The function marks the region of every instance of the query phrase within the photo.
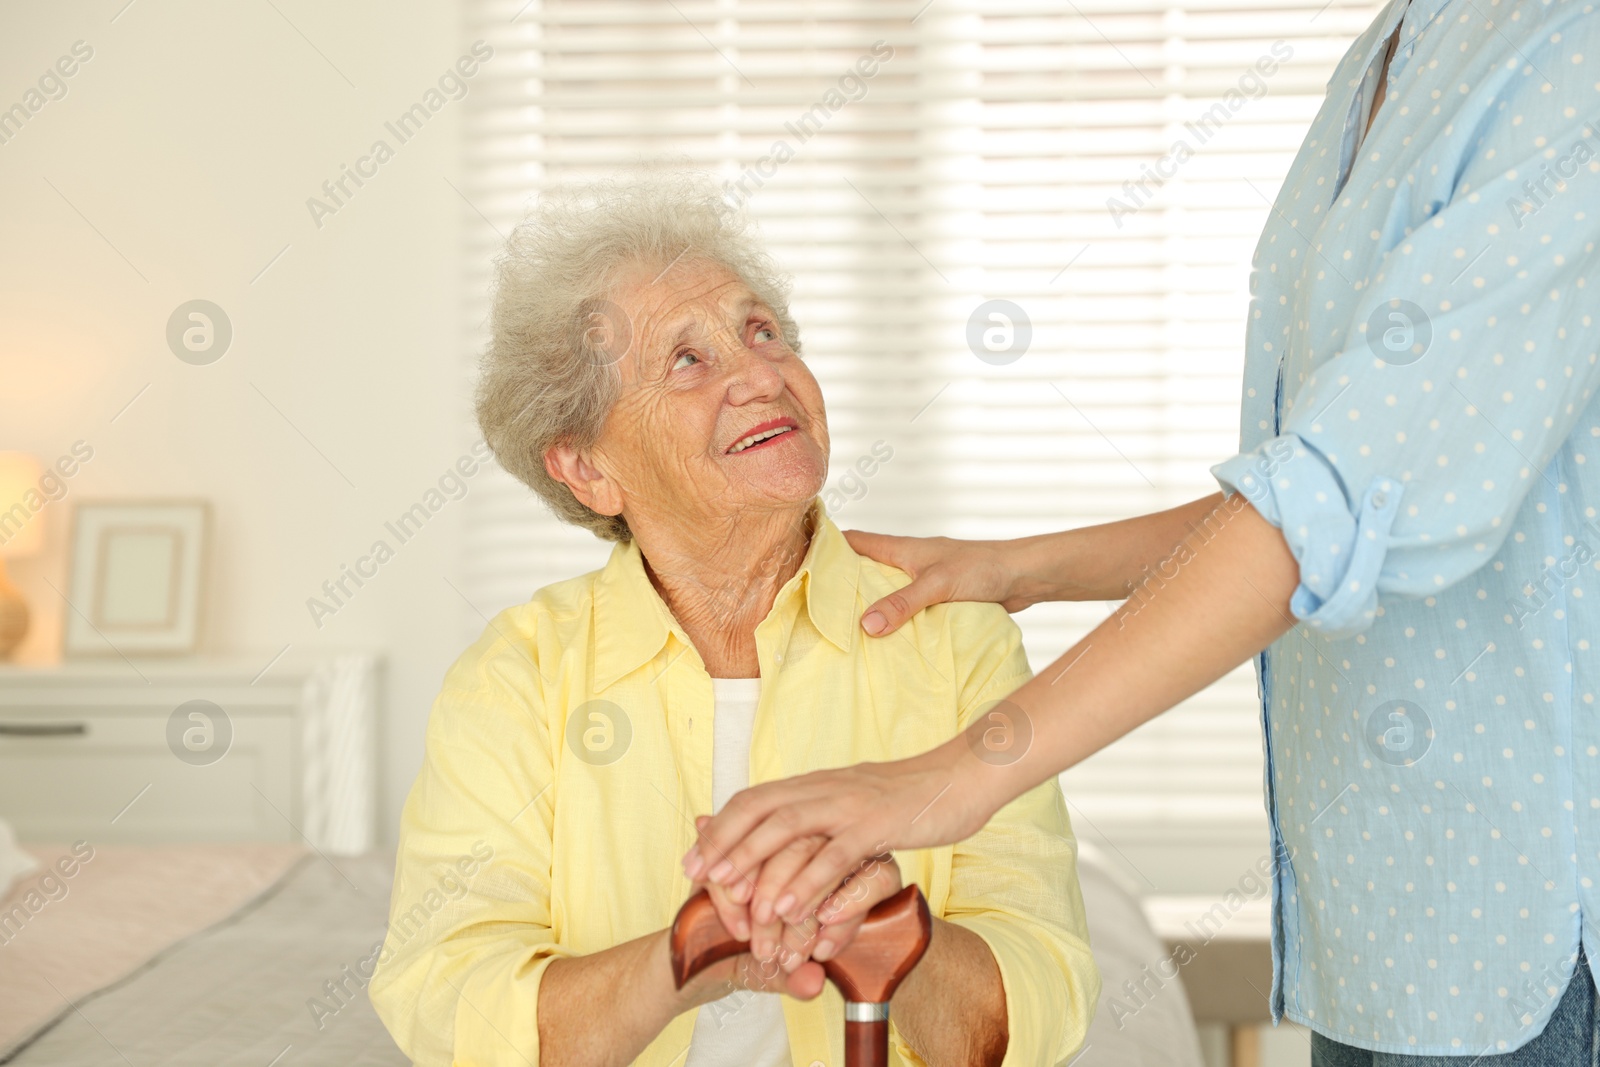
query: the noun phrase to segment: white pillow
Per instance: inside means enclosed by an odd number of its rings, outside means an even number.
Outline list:
[[[0,898],[4,897],[16,880],[39,867],[39,861],[17,845],[12,827],[4,818],[0,818]]]

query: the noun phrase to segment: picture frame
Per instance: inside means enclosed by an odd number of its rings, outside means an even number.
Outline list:
[[[63,653],[69,657],[97,657],[134,654],[180,654],[193,652],[199,642],[205,565],[211,517],[207,500],[171,500],[83,501],[76,506],[70,543],[68,608],[65,614]]]

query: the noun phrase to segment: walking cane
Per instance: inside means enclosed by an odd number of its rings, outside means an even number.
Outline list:
[[[889,1001],[904,978],[921,958],[931,940],[932,922],[926,902],[918,886],[913,883],[871,909],[852,943],[835,957],[822,963],[825,973],[845,998],[845,1067],[888,1067]],[[669,940],[676,988],[681,989],[693,976],[711,964],[744,951],[748,943],[736,940],[721,924],[706,890],[700,890],[683,905],[673,924]]]

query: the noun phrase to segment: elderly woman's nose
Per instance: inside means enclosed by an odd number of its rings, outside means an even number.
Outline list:
[[[782,373],[770,358],[742,346],[725,356],[724,365],[728,371],[730,399],[736,402],[745,402],[756,399],[768,399],[776,396],[783,391],[784,381]]]

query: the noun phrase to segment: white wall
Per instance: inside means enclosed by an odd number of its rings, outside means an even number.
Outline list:
[[[389,658],[380,736],[380,835],[388,841],[420,757],[422,730],[442,673],[462,646],[466,606],[451,588],[460,505],[448,506],[319,631],[304,602],[384,533],[383,524],[416,501],[470,444],[461,342],[461,231],[475,217],[456,193],[461,100],[447,103],[403,146],[383,126],[417,100],[471,44],[454,3],[189,2],[108,0],[86,5],[8,4],[0,14],[0,108],[9,108],[80,39],[94,54],[0,151],[0,445],[52,460],[81,438],[95,449],[63,500],[46,508],[48,552],[10,568],[36,610],[35,627],[18,658],[37,664],[57,656],[65,590],[65,541],[73,502],[104,497],[206,497],[215,514],[205,613],[208,652],[259,654],[262,666],[287,643],[298,654],[351,645],[379,649]],[[217,302],[231,318],[235,336],[225,356],[207,367],[181,363],[165,344],[166,321],[178,304],[197,297]],[[396,156],[318,229],[305,201],[383,136]]]

